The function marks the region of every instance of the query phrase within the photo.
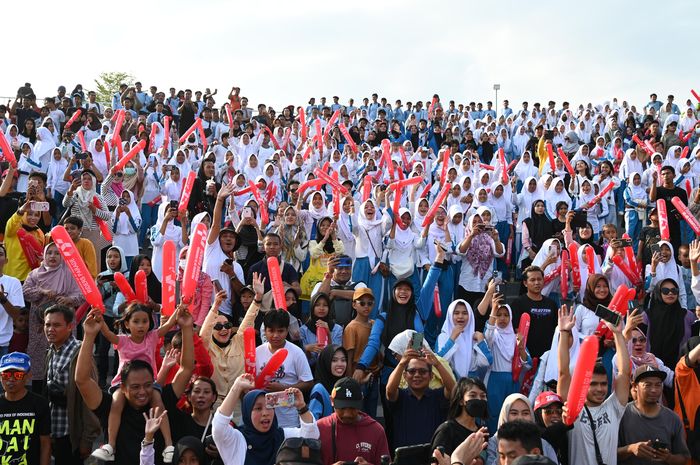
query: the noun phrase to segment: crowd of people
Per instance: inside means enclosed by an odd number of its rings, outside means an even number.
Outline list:
[[[4,464],[82,464],[90,456],[105,463],[265,465],[291,463],[346,464],[528,464],[597,465],[665,463],[679,465],[700,460],[700,225],[700,107],[688,99],[680,109],[673,96],[638,107],[617,99],[597,105],[522,103],[522,108],[442,101],[437,94],[424,101],[391,103],[375,94],[361,102],[319,99],[277,111],[261,102],[254,110],[236,86],[222,99],[214,92],[146,89],[123,83],[108,104],[79,85],[38,101],[29,83],[19,89],[16,100],[0,107],[2,178],[0,192],[0,368],[4,393],[0,398],[0,455]],[[98,289],[105,310],[89,306],[54,228],[64,227]],[[583,345],[595,337],[598,351],[582,410],[569,395]],[[190,259],[203,247],[203,264],[191,278]],[[197,279],[194,297],[184,291],[187,279]],[[178,306],[170,313],[164,309],[173,291]],[[175,273],[166,263],[175,248]]]

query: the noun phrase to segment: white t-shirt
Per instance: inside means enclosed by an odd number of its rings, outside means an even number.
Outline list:
[[[284,348],[288,351],[287,357],[270,382],[276,382],[287,385],[291,385],[301,382],[313,381],[312,373],[305,354],[298,346],[286,341]],[[279,426],[284,428],[289,427],[299,427],[299,415],[294,407],[279,407],[274,410]],[[257,372],[260,373],[274,353],[270,351],[269,344],[265,343],[257,347],[256,352],[256,362]]]
[[[225,260],[230,258],[223,251],[218,240],[211,244],[206,243],[203,262],[203,270],[208,274],[212,281],[218,281],[222,289],[227,293],[227,298],[222,303],[219,309],[220,312],[230,315],[232,314],[231,298],[232,294],[230,283],[230,277],[225,273],[220,270]],[[241,283],[245,282],[243,271],[241,266],[234,260],[232,266],[235,274]],[[212,293],[212,299],[215,295],[216,291]]]
[[[21,308],[25,306],[22,289],[22,285],[18,279],[14,277],[5,275],[0,275],[0,285],[2,288],[2,292],[7,293],[7,298],[10,303],[17,308]],[[11,317],[0,304],[0,346],[7,346],[12,338],[13,332],[13,321]]]
[[[620,403],[614,393],[607,398],[603,404],[597,407],[589,407],[592,418],[595,422],[596,436],[603,461],[606,465],[617,465],[617,455],[619,428],[620,422],[626,406]],[[574,429],[568,432],[569,444],[569,465],[596,465],[596,461],[593,434],[587,414],[584,408],[574,424]]]

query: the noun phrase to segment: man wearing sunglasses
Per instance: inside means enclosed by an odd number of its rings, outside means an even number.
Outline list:
[[[351,281],[352,271],[352,258],[346,255],[340,255],[329,260],[327,266],[327,271],[324,276],[323,280],[316,284],[311,293],[312,298],[319,292],[327,294],[331,297],[331,307],[334,313],[336,322],[345,327],[353,319],[353,296],[356,291],[367,287],[365,283]]]
[[[18,352],[13,352],[0,357],[0,373],[2,381],[2,386],[5,392],[0,398],[0,455],[3,463],[21,463],[45,465],[49,465],[51,458],[51,442],[50,435],[51,423],[49,405],[47,399],[27,390],[26,383],[30,378],[29,374],[31,366],[30,357],[26,354]]]

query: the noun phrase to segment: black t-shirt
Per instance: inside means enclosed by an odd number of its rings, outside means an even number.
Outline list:
[[[267,264],[267,258],[263,258],[262,260],[251,266],[246,277],[246,284],[252,284],[252,277],[254,272],[259,273],[261,277],[265,278],[264,284],[265,292],[271,291],[271,285],[269,276],[269,272]],[[297,271],[289,263],[285,263],[281,270],[281,275],[282,281],[290,285],[295,282],[299,282],[299,276]]]
[[[7,222],[17,211],[19,207],[19,199],[21,194],[16,192],[12,192],[5,196],[0,198],[0,231],[4,234]]]
[[[667,208],[669,224],[678,224],[681,218],[680,214],[676,208],[671,202],[672,198],[678,196],[686,206],[688,203],[687,194],[685,190],[677,186],[671,189],[659,186],[656,191],[657,192],[656,197],[657,200],[661,199],[665,200]]]
[[[198,440],[202,438],[205,428],[196,423],[191,415],[181,410],[177,407],[178,399],[171,388],[164,391],[162,395],[163,403],[167,411],[172,431],[173,444],[183,437],[188,436],[195,436]],[[211,435],[211,424],[207,429],[207,435]]]
[[[10,401],[0,394],[0,464],[39,464],[41,448],[40,441],[40,436],[49,436],[51,431],[51,421],[48,401],[44,398],[28,390],[24,397],[17,401]]]
[[[458,446],[471,434],[475,432],[464,427],[455,420],[448,420],[440,425],[435,432],[432,438],[431,445],[431,451],[440,446],[444,447],[446,454],[451,455]]]
[[[517,328],[522,314],[526,313],[530,315],[531,319],[530,328],[527,343],[527,348],[532,358],[541,356],[542,354],[550,349],[552,340],[558,321],[557,308],[555,303],[550,299],[543,296],[541,301],[534,301],[525,294],[519,297],[511,303],[511,308],[513,316],[513,327]]]
[[[126,401],[122,414],[120,426],[116,441],[114,465],[131,465],[139,463],[140,447],[145,435],[145,419],[143,415],[149,411],[151,405],[147,405],[142,409],[136,410]],[[103,392],[103,397],[99,406],[93,411],[101,421],[104,432],[108,430],[107,422],[112,403],[112,397],[108,392]],[[162,452],[164,448],[163,438],[159,430],[154,438],[156,464],[162,465]],[[172,385],[166,385],[161,395],[164,399],[168,396],[174,396]],[[173,423],[171,420],[171,429]]]

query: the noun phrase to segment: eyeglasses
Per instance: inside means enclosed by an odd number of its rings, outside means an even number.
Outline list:
[[[233,323],[229,322],[225,322],[227,323],[216,323],[213,328],[217,331],[220,331],[224,329],[230,329],[234,327]]]
[[[356,300],[357,304],[363,307],[370,307],[375,303],[372,301],[362,301]]]
[[[425,368],[411,368],[406,370],[407,373],[412,376],[417,374],[423,376],[429,373],[429,370]]]
[[[552,415],[557,414],[561,415],[563,413],[563,409],[561,408],[546,408],[545,407],[544,412],[546,415]]]
[[[643,344],[647,342],[647,338],[643,336],[642,337],[636,338],[633,337],[632,339],[632,343],[634,344],[641,343]]]
[[[661,294],[664,295],[678,295],[679,293],[679,289],[675,287],[673,288],[662,288],[661,290]]]
[[[22,371],[6,371],[1,373],[1,376],[3,380],[10,380],[14,378],[16,380],[23,380],[25,377],[27,373]]]

